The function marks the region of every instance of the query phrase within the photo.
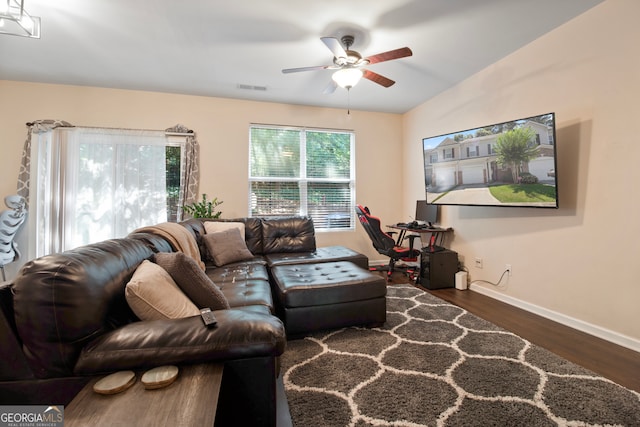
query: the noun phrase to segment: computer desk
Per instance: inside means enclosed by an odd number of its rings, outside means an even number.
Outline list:
[[[453,228],[449,227],[445,228],[439,227],[412,227],[408,225],[392,224],[385,227],[395,230],[398,230],[398,236],[396,240],[396,245],[400,246],[406,236],[406,232],[419,233],[421,241],[423,245],[422,249],[429,249],[432,245],[437,246],[444,247],[445,233],[453,231]],[[429,233],[428,239],[423,239],[423,235],[427,235],[425,234]],[[435,239],[431,243],[431,236],[435,234]]]

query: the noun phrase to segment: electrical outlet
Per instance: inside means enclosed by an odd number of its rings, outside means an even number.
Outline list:
[[[512,268],[511,264],[507,264],[506,263],[505,268],[509,277],[512,276]]]
[[[478,257],[476,257],[475,260],[475,267],[479,269],[482,269],[483,267],[483,259]]]

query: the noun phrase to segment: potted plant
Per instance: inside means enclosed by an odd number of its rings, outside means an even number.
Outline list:
[[[214,211],[216,207],[223,203],[223,201],[220,201],[215,197],[209,201],[206,194],[202,194],[202,200],[182,207],[182,211],[195,218],[207,218],[216,219],[220,217],[222,213],[221,211]]]

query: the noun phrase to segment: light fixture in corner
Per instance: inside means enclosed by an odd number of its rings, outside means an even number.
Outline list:
[[[359,82],[363,75],[363,71],[360,68],[346,67],[335,72],[332,76],[332,78],[336,84],[343,88],[350,89],[356,85]]]
[[[40,18],[30,15],[24,8],[24,0],[0,0],[0,34],[14,35],[18,36],[34,38],[40,38]]]

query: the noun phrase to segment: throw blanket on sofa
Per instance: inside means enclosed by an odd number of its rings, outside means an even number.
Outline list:
[[[176,251],[182,252],[194,259],[204,271],[206,265],[201,261],[200,252],[197,243],[193,235],[184,227],[177,223],[166,222],[155,225],[143,227],[136,230],[133,232],[144,232],[154,234],[162,237],[166,239]]]

